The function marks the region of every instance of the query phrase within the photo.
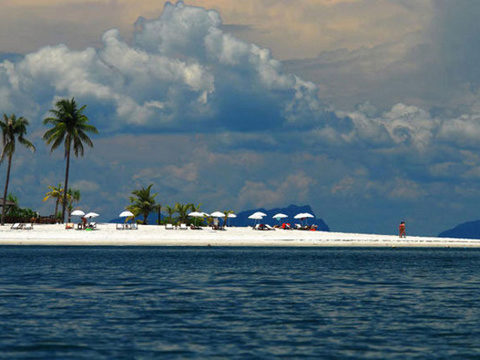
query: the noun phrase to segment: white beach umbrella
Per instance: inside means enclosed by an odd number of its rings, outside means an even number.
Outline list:
[[[254,224],[256,224],[256,221],[259,220],[263,219],[263,216],[256,213],[255,213],[251,215],[247,218],[255,220]]]
[[[227,225],[229,221],[228,220],[231,218],[237,218],[237,215],[233,213],[230,213],[227,215]]]
[[[71,214],[71,216],[84,216],[85,214],[82,210],[76,209],[78,210],[74,210]]]
[[[277,220],[279,223],[281,219],[288,218],[288,215],[282,213],[278,213],[273,216],[271,217]]]
[[[210,214],[209,214],[205,212],[200,213],[205,217],[210,217]]]
[[[85,217],[86,218],[92,218],[97,217],[100,215],[94,212],[90,212],[86,214]]]
[[[203,218],[206,214],[206,213],[194,211],[194,212],[189,213],[188,216],[196,218]],[[196,219],[195,221],[195,226],[196,224]]]
[[[219,211],[216,211],[210,214],[211,217],[216,217],[218,218],[223,217],[221,218],[225,217],[225,214]]]
[[[300,214],[296,214],[294,217],[294,219],[302,219],[306,217],[305,214],[306,213],[298,213]]]
[[[133,213],[127,210],[122,212],[119,215],[119,217],[133,217],[134,215]]]
[[[266,216],[268,215],[262,212],[256,212],[253,214],[251,215],[258,215],[262,217]]]
[[[313,215],[309,213],[303,213],[305,219],[306,218],[314,218],[314,215]]]

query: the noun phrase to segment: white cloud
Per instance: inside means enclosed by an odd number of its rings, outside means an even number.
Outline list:
[[[239,40],[221,30],[221,19],[217,12],[197,7],[187,6],[180,2],[175,5],[168,3],[159,19],[139,21],[133,43],[129,44],[120,38],[118,30],[109,30],[102,36],[102,45],[99,49],[89,48],[79,51],[70,50],[66,45],[49,46],[27,55],[20,61],[15,63],[4,61],[0,66],[0,91],[3,95],[2,100],[10,98],[15,106],[36,119],[42,116],[58,96],[76,97],[80,102],[89,103],[88,112],[101,129],[112,131],[124,130],[126,126],[139,125],[149,129],[160,130],[164,129],[184,131],[189,126],[198,131],[209,131],[213,125],[228,128],[243,127],[245,123],[260,124],[275,121],[280,125],[288,121],[301,121],[305,114],[314,119],[320,116],[321,108],[316,97],[316,86],[295,76],[283,73],[281,64],[273,58],[268,50]]]

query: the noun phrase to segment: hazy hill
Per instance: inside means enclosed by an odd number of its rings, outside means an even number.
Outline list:
[[[439,234],[438,237],[463,238],[480,239],[480,220],[472,221],[463,223],[451,229],[445,231]]]

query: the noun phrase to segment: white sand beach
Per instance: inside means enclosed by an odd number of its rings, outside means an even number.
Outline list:
[[[92,231],[80,230],[66,230],[64,225],[34,225],[33,230],[12,230],[8,224],[0,228],[0,245],[47,245],[70,246],[280,246],[341,246],[366,247],[480,247],[480,240],[408,236],[402,239],[394,235],[361,234],[314,231],[288,230],[259,231],[246,227],[233,227],[217,231],[206,228],[199,230],[166,230],[164,226],[146,225],[140,225],[138,230],[116,230],[116,224],[99,224],[97,229]]]

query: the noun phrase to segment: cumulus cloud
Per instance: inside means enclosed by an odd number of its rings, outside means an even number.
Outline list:
[[[248,129],[252,125],[265,128],[274,124],[279,127],[288,123],[300,123],[304,118],[317,119],[322,116],[322,108],[316,95],[316,86],[312,83],[283,72],[281,64],[271,56],[270,51],[237,39],[221,29],[222,21],[217,11],[184,5],[181,1],[175,4],[167,3],[160,17],[153,20],[138,19],[133,42],[129,44],[120,37],[118,30],[109,30],[103,35],[100,49],[89,48],[76,52],[63,45],[49,46],[27,55],[19,62],[4,61],[0,66],[0,91],[3,101],[12,104],[6,109],[22,107],[28,115],[39,118],[57,96],[74,96],[90,105],[89,114],[105,131],[122,131],[127,126],[140,126],[145,129],[181,131],[191,130],[202,131],[211,131],[212,127]]]

